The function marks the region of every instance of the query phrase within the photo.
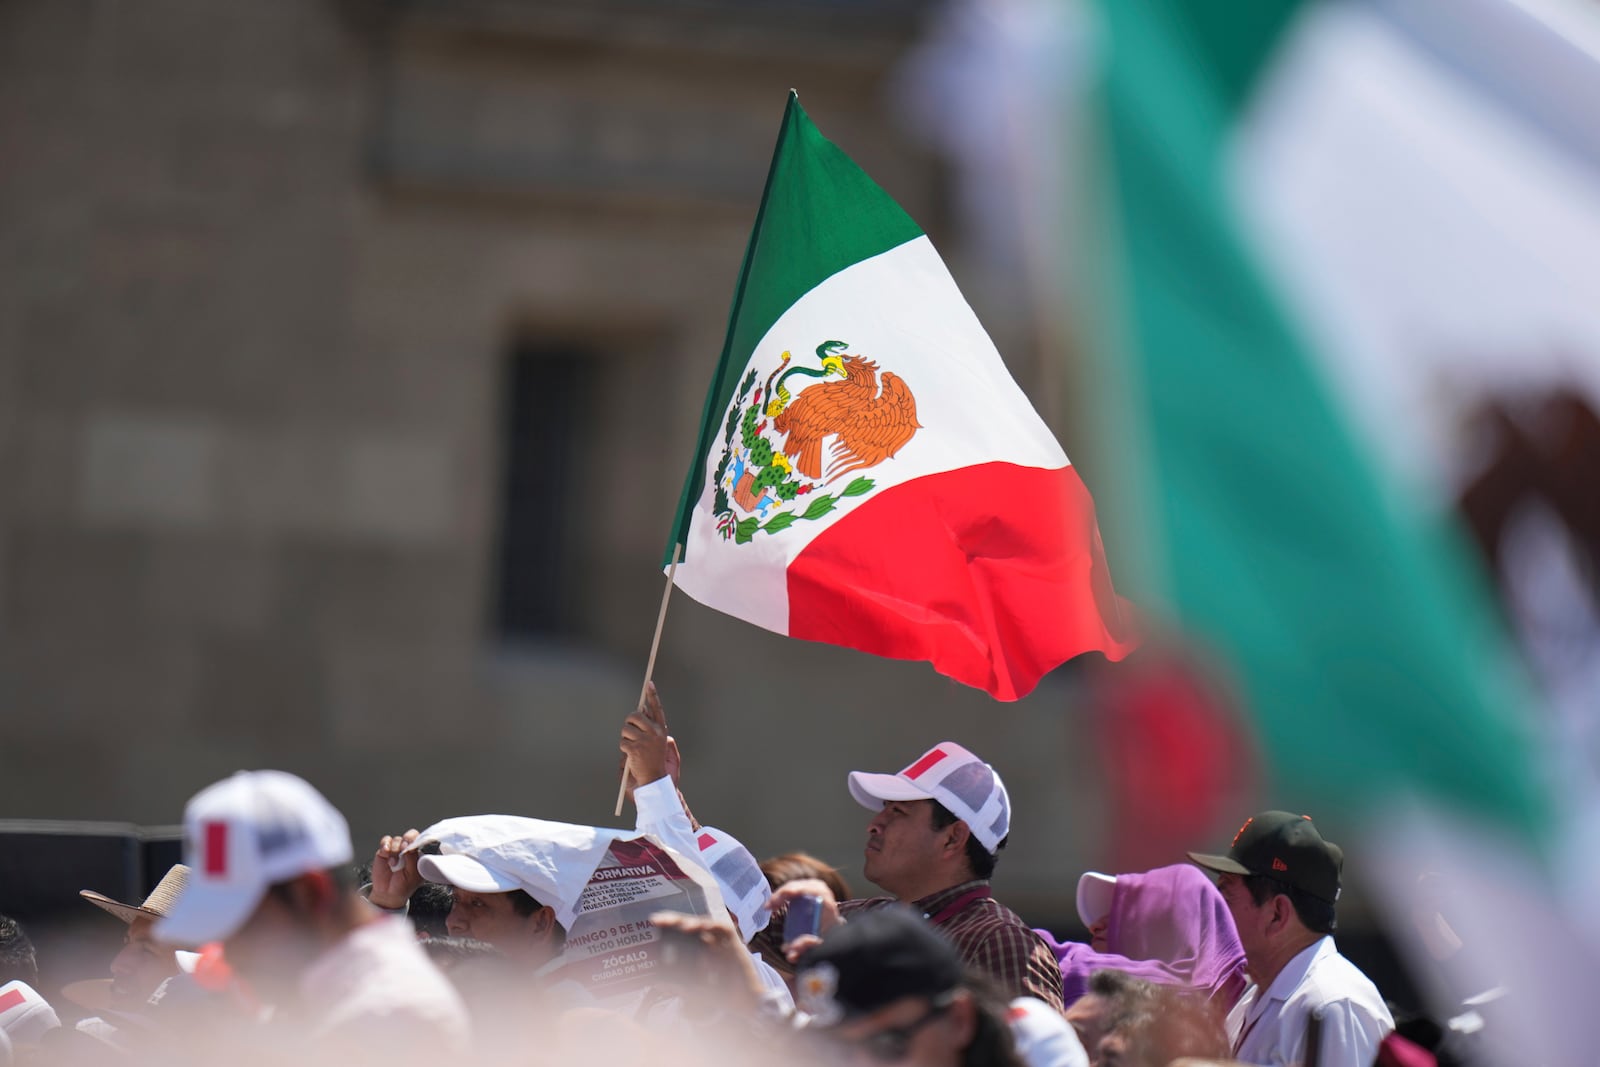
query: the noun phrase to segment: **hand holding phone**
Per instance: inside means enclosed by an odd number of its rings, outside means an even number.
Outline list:
[[[802,935],[819,936],[821,931],[823,900],[821,896],[812,894],[803,894],[793,897],[788,904],[784,922],[783,941],[786,945]]]

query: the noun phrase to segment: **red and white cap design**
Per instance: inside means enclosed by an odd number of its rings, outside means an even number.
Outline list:
[[[1007,1016],[1018,1058],[1028,1067],[1088,1067],[1090,1060],[1072,1026],[1056,1009],[1035,997],[1022,997],[1011,1001]]]
[[[745,846],[730,834],[712,827],[702,827],[695,835],[701,865],[705,867],[716,881],[724,897],[724,902],[737,918],[740,932],[746,942],[768,925],[770,914],[767,904],[771,890],[756,858]]]
[[[61,1025],[59,1018],[49,1003],[29,985],[18,979],[0,986],[0,1029],[15,1047],[29,1047],[38,1045],[45,1033]]]
[[[1009,833],[1009,798],[1002,781],[992,767],[958,744],[944,740],[897,774],[889,774],[854,771],[847,776],[850,792],[857,802],[876,812],[888,801],[936,800],[967,825],[971,833],[991,855],[997,852],[999,844]]]
[[[195,945],[230,938],[250,917],[270,886],[315,870],[323,870],[352,862],[353,850],[346,819],[316,790],[301,778],[278,770],[242,771],[199,792],[185,808],[185,863],[192,869],[187,882],[168,915],[152,931],[159,940],[173,944]]]

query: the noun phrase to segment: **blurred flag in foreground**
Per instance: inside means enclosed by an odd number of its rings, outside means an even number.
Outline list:
[[[1055,439],[1030,406],[928,240],[900,207],[816,129],[791,95],[737,287],[725,347],[712,382],[667,555],[684,546],[675,582],[698,601],[776,632],[897,658],[927,660],[941,673],[1010,701],[1030,692],[1044,673],[1084,651],[1119,659],[1134,647],[1130,611],[1112,587],[1090,496]]]
[[[1600,131],[1586,102],[1600,97],[1600,66],[1584,11],[1523,0],[1444,0],[1219,4],[1203,0],[1101,1],[1098,84],[1090,102],[1097,129],[1088,265],[1073,272],[1108,383],[1108,404],[1144,588],[1233,670],[1260,742],[1276,800],[1363,829],[1350,874],[1372,885],[1428,977],[1449,972],[1446,999],[1499,986],[1513,990],[1494,1036],[1511,1042],[1513,1062],[1580,1062],[1585,990],[1597,988],[1595,947],[1559,905],[1561,882],[1597,869],[1582,836],[1594,798],[1553,786],[1538,706],[1465,539],[1444,520],[1452,416],[1508,383],[1586,388],[1600,380],[1600,328],[1591,286],[1600,269]]]
[[[1197,0],[1158,0],[1144,5],[1102,4],[1104,80],[1099,89],[1103,244],[1091,245],[1100,272],[1079,272],[1090,291],[1078,302],[1095,324],[1118,404],[1117,434],[1143,574],[1188,630],[1223,654],[1244,691],[1271,773],[1312,811],[1322,804],[1356,816],[1416,789],[1529,834],[1539,825],[1540,789],[1533,777],[1531,738],[1507,643],[1464,545],[1407,500],[1352,430],[1351,417],[1314,357],[1316,337],[1296,318],[1249,236],[1236,155],[1252,119],[1293,73],[1282,68],[1319,4],[1216,5]],[[1342,166],[1368,166],[1354,146]]]

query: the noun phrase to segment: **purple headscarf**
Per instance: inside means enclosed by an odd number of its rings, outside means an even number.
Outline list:
[[[1098,953],[1087,944],[1075,942],[1057,943],[1048,931],[1038,930],[1057,958],[1063,977],[1063,1003],[1068,1006],[1086,993],[1090,974],[1097,969],[1115,969],[1161,984],[1183,986],[1205,994],[1224,1010],[1230,1009],[1248,985],[1245,954],[1228,908],[1212,881],[1194,865],[1182,864],[1154,869],[1145,873],[1117,875],[1106,934],[1108,953]]]

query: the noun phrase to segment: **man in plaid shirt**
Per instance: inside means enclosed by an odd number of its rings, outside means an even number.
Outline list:
[[[910,905],[955,945],[967,965],[992,978],[1006,998],[1033,996],[1060,1010],[1062,1006],[1062,977],[1055,957],[1027,923],[992,897],[989,880],[1009,832],[1009,799],[998,773],[972,753],[954,742],[941,742],[897,774],[851,772],[848,785],[855,800],[876,813],[868,825],[863,874],[890,895],[835,904],[825,885],[818,881],[792,882],[775,892],[771,905],[777,909],[799,894],[823,896],[823,930],[863,910],[899,902]]]

